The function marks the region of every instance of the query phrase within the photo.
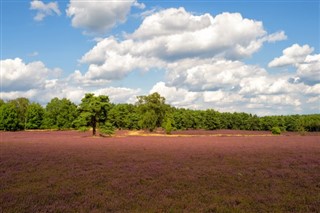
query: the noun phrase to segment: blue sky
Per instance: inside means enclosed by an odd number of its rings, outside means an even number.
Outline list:
[[[135,0],[117,1],[39,1],[16,1],[2,0],[1,8],[1,98],[6,100],[23,96],[35,101],[45,104],[53,97],[66,97],[77,103],[86,92],[108,95],[113,102],[124,102],[135,103],[135,96],[158,92],[166,98],[167,102],[175,106],[199,109],[213,108],[222,111],[243,111],[260,115],[273,114],[304,114],[320,112],[320,57],[319,53],[320,43],[320,5],[319,1],[213,1],[139,1]]]

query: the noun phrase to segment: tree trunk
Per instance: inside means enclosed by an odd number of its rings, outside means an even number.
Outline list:
[[[93,136],[96,136],[96,120],[94,116],[92,123],[93,132]]]
[[[93,136],[96,136],[96,128],[97,127],[93,126]]]

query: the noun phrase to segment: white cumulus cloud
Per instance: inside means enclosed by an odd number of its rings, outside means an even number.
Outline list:
[[[223,13],[214,17],[209,14],[198,15],[194,15],[183,8],[170,8],[148,15],[143,21],[136,31],[126,36],[125,40],[120,40],[114,37],[108,37],[100,41],[80,59],[80,62],[89,64],[89,68],[85,76],[92,79],[102,78],[111,80],[124,78],[129,73],[135,70],[142,70],[147,71],[153,68],[161,69],[165,69],[171,64],[181,60],[224,58],[227,60],[239,60],[250,56],[261,48],[264,42],[281,40],[286,38],[284,32],[278,32],[273,34],[269,34],[264,30],[262,22],[244,18],[238,13]]]
[[[37,61],[26,64],[23,60],[19,58],[13,59],[6,59],[1,61],[2,85],[2,91],[18,91],[27,90],[40,87],[44,85],[47,78],[50,72],[55,72],[55,70],[52,70],[46,67],[41,61]]]
[[[33,10],[37,10],[37,13],[35,17],[34,18],[35,21],[42,21],[45,17],[50,15],[51,16],[56,14],[56,15],[60,16],[61,14],[59,7],[57,2],[50,2],[46,4],[44,3],[40,0],[34,0],[30,2],[30,9]]]
[[[134,89],[123,87],[105,87],[107,88],[103,88],[93,91],[93,92],[98,95],[108,95],[109,98],[111,102],[116,103],[130,103],[134,104],[137,100],[136,97],[140,95],[142,95],[140,89]]]
[[[316,54],[312,55],[314,48],[309,46],[310,45],[305,45],[301,46],[297,44],[295,44],[283,50],[283,55],[274,59],[269,63],[268,67],[273,67],[292,66],[296,68],[296,72],[295,81],[302,82],[309,85],[320,84],[320,54]]]
[[[89,80],[78,70],[66,77],[62,77],[56,73],[62,73],[62,70],[58,68],[51,69],[46,67],[44,63],[40,61],[37,61],[26,63],[20,58],[13,59],[9,59],[1,60],[1,86],[0,97],[5,100],[11,100],[20,97],[24,97],[42,104],[48,103],[51,99],[56,97],[61,98],[67,98],[78,104],[86,93],[93,93],[97,95],[108,95],[112,102],[121,103],[136,103],[136,96],[141,95],[141,89],[134,89],[123,87],[114,87],[106,86],[110,81],[100,80]]]
[[[137,7],[143,9],[145,6],[139,3],[135,0],[117,1],[118,0],[110,1],[102,1],[104,0],[96,1],[89,1],[71,0],[66,11],[68,17],[72,18],[72,26],[76,28],[82,28],[88,31],[88,33],[103,33],[109,30],[113,27],[118,23],[124,23],[129,13],[132,6]]]
[[[166,98],[166,102],[176,107],[197,108],[201,107],[197,104],[197,100],[199,99],[201,95],[197,92],[191,92],[186,89],[173,87],[168,86],[163,82],[157,82],[150,91],[150,93],[158,92],[161,95]]]
[[[234,61],[222,59],[207,59],[203,60],[197,59],[191,59],[193,60],[185,59],[168,65],[167,78],[169,85],[188,88],[190,90],[196,91],[217,90],[221,89],[228,90],[233,90],[239,86],[241,80],[252,77],[253,76],[258,77],[256,76],[266,75],[266,71],[258,66],[247,65],[242,62],[238,61]]]
[[[148,14],[143,21],[139,28],[131,35],[129,35],[130,38],[141,39],[149,39],[160,36],[169,35],[193,31],[202,29],[210,26],[213,20],[211,15],[207,14],[202,15],[198,16],[195,16],[188,12],[183,8],[168,8],[170,9],[160,11],[160,12]]]
[[[310,47],[309,45],[305,45],[301,46],[297,44],[295,44],[283,50],[283,55],[280,57],[274,59],[267,65],[270,67],[278,67],[290,65],[295,65],[299,63],[301,63],[305,60],[306,56],[313,52],[314,48]]]

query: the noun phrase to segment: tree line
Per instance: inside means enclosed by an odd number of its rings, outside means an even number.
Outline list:
[[[94,136],[99,128],[99,133],[112,134],[115,129],[126,129],[131,130],[145,129],[152,131],[158,128],[162,127],[168,134],[175,130],[202,129],[211,130],[222,129],[245,130],[264,130],[268,131],[276,128],[281,131],[307,131],[309,132],[320,131],[320,114],[303,115],[259,116],[241,112],[219,112],[213,109],[201,110],[196,110],[180,108],[176,108],[165,103],[165,98],[156,93],[144,96],[138,96],[136,104],[127,104],[123,103],[117,104],[111,103],[108,96],[102,95],[96,96],[90,92],[84,96],[79,106],[65,98],[54,98],[44,107],[23,97],[7,101],[0,100],[0,130],[13,131],[35,129],[54,129],[59,130],[72,129],[87,130],[91,128]]]

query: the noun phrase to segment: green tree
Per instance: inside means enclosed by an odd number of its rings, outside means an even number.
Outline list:
[[[139,118],[137,114],[137,107],[131,104],[117,104],[112,107],[108,113],[108,119],[113,126],[119,129],[136,129],[138,128],[138,124]]]
[[[24,127],[20,125],[19,114],[19,112],[15,103],[11,102],[10,102],[3,104],[0,108],[0,127],[2,130],[11,131],[15,131],[20,130]]]
[[[319,132],[320,130],[320,114],[316,115],[309,115],[307,116],[306,114],[305,118],[306,122],[305,122],[306,124],[305,129],[310,132]]]
[[[103,126],[107,120],[107,118],[108,112],[111,106],[108,96],[103,95],[97,96],[93,96],[95,95],[91,93],[87,93],[83,99],[80,101],[82,101],[80,105],[79,106],[79,110],[80,114],[78,119],[79,123],[79,124],[92,127],[92,134],[96,136],[96,130],[99,125]]]
[[[39,104],[37,103],[33,103],[29,105],[26,112],[26,129],[39,129],[41,128],[44,115],[45,111],[43,107]]]
[[[220,127],[219,113],[211,109],[209,109],[205,111],[205,118],[204,116],[205,124],[205,128],[209,130],[213,130],[221,128]]]
[[[21,97],[8,101],[11,103],[14,105],[15,105],[17,113],[18,113],[19,125],[21,129],[25,129],[26,127],[26,115],[27,109],[30,103],[30,102],[27,98]]]
[[[232,129],[233,127],[233,114],[229,112],[223,112],[220,117],[221,117],[220,121],[221,129]]]
[[[43,124],[44,128],[57,129],[61,130],[62,129],[68,129],[73,127],[73,123],[74,121],[77,117],[77,106],[68,99],[65,98],[61,99],[57,98],[53,98],[46,106],[45,111]]]
[[[148,129],[151,133],[157,126],[157,121],[156,117],[157,117],[156,113],[152,110],[148,111],[146,111],[142,116],[141,121],[140,119],[139,123],[142,129]]]
[[[0,100],[0,107],[5,104],[5,101],[1,99]]]
[[[160,127],[161,127],[164,118],[167,110],[168,110],[169,106],[165,103],[165,98],[160,96],[160,94],[156,93],[154,93],[147,96],[137,96],[138,100],[137,104],[141,117],[140,124],[142,128],[146,128],[150,130],[151,131],[155,129],[153,128]]]
[[[188,109],[181,108],[179,109],[175,109],[173,112],[174,127],[177,129],[183,129],[181,130],[193,128],[194,125],[192,124],[194,123],[193,120],[192,111]]]

